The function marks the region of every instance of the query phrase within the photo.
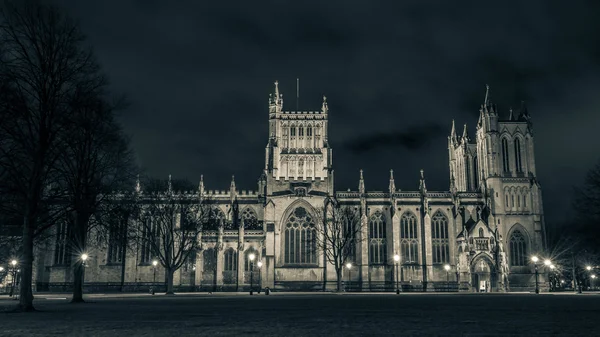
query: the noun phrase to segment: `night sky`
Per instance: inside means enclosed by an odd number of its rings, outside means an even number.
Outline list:
[[[276,79],[284,95],[284,110],[295,110],[296,78],[300,78],[300,110],[320,110],[322,94],[327,95],[330,109],[330,143],[333,148],[336,190],[358,189],[358,170],[363,168],[367,190],[387,190],[389,169],[394,169],[397,188],[404,190],[417,190],[420,169],[424,168],[429,190],[447,190],[449,183],[447,139],[454,118],[460,131],[466,122],[472,137],[487,83],[491,86],[492,100],[506,117],[510,106],[518,108],[525,99],[533,119],[538,178],[542,184],[546,222],[551,226],[564,218],[570,207],[572,186],[581,183],[587,170],[600,158],[600,33],[600,1],[523,1],[306,1],[150,1],[106,0],[102,1],[58,0],[80,22],[116,93],[126,93],[132,106],[121,116],[126,130],[131,136],[139,162],[149,175],[165,178],[168,174],[197,182],[203,173],[207,189],[228,189],[232,173],[240,189],[257,189],[256,181],[264,166],[264,152],[267,141],[268,96]]]

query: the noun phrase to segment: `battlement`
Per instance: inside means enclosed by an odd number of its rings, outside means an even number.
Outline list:
[[[321,111],[282,111],[281,114],[285,114],[304,115],[313,115],[315,114],[324,115],[325,113]]]

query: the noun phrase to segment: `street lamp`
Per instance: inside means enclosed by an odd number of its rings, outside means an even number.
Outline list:
[[[82,269],[81,278],[82,286],[82,290],[83,290],[85,279],[85,270],[86,264],[85,264],[89,256],[85,253],[84,252],[81,256],[82,263],[81,267]]]
[[[16,268],[18,261],[14,259],[11,261],[12,269],[12,274],[10,298],[11,297],[13,296],[16,285],[16,278],[17,270]]]
[[[591,271],[592,267],[588,265],[587,267],[586,265],[586,270],[589,271]]]
[[[259,269],[259,285],[258,294],[260,294],[262,286],[262,279],[261,268],[263,264],[262,261],[258,261],[257,264],[257,265]]]
[[[399,266],[400,256],[397,254],[395,254],[393,258],[394,258],[396,270],[396,294],[400,294],[399,281]]]
[[[157,260],[153,260],[152,262],[153,268],[153,283],[150,289],[151,290],[151,294],[154,295],[155,293],[154,286],[155,288],[156,278],[156,268],[158,264],[158,262]]]
[[[444,267],[445,270],[447,275],[447,291],[449,291],[449,271],[451,268],[449,264],[445,264]]]
[[[593,273],[591,276],[592,281],[591,279],[591,290],[595,289],[594,288],[594,281],[596,277],[595,273],[594,275]]]
[[[253,269],[254,265],[253,265],[255,257],[255,254],[251,253],[250,255],[249,253],[249,258],[251,262],[250,264],[251,280],[250,295],[253,295]]]
[[[538,267],[537,263],[539,260],[539,258],[538,257],[534,255],[531,259],[534,263],[535,267],[535,293],[538,294],[539,294],[539,289],[538,272]]]
[[[351,279],[350,275],[351,277],[351,272],[352,264],[353,263],[349,262],[346,265],[347,270],[348,268],[348,281],[346,286],[347,290],[349,287],[350,279]]]

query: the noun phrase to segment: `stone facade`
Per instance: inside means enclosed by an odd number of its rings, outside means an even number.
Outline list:
[[[402,191],[396,188],[392,170],[388,191],[367,192],[361,170],[356,191],[334,192],[332,154],[328,141],[328,106],[325,96],[319,111],[283,111],[283,98],[276,83],[269,100],[269,137],[265,152],[265,166],[256,191],[238,191],[233,179],[229,190],[207,191],[202,180],[197,192],[183,193],[193,199],[199,195],[209,197],[224,216],[224,222],[234,225],[219,230],[202,232],[201,248],[190,262],[175,273],[174,285],[180,289],[211,291],[248,289],[250,283],[281,290],[322,290],[335,288],[335,270],[318,251],[312,255],[306,249],[310,215],[324,206],[326,198],[334,197],[343,205],[354,207],[361,216],[362,228],[350,270],[344,269],[345,288],[354,291],[394,290],[399,283],[404,291],[416,290],[509,291],[534,289],[534,276],[530,256],[544,249],[544,221],[540,186],[536,178],[532,124],[525,105],[516,113],[510,112],[508,118],[501,119],[487,91],[473,140],[465,127],[462,136],[458,135],[453,122],[448,142],[450,191],[428,191],[422,169],[419,191]],[[147,289],[150,284],[164,282],[164,271],[140,259],[141,247],[131,247],[117,263],[108,262],[107,247],[90,248],[85,277],[86,287]],[[39,249],[37,275],[38,290],[59,289],[72,279],[69,262],[57,263],[56,242],[48,242]],[[255,253],[262,266],[251,265],[247,258],[250,251]],[[392,257],[401,256],[398,265]]]

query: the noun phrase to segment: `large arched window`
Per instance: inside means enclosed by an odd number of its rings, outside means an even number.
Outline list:
[[[203,272],[208,273],[217,271],[216,270],[216,260],[217,262],[216,251],[212,248],[210,248],[203,251]]]
[[[224,256],[224,271],[229,272],[231,272],[236,271],[237,267],[237,253],[234,249],[230,247],[225,251]]]
[[[433,263],[441,264],[442,263],[449,263],[449,250],[448,227],[448,220],[444,214],[440,211],[437,211],[433,216],[431,222],[432,239],[432,243]]]
[[[522,166],[521,155],[521,147],[519,138],[515,138],[514,142],[515,158],[516,172],[519,173],[523,172]]]
[[[241,215],[244,225],[244,229],[262,229],[262,226],[260,226],[259,222],[255,213],[250,207],[244,209]]]
[[[471,178],[472,180],[471,173],[471,164],[472,158],[468,157],[465,158],[466,178],[466,187],[467,191],[471,191],[472,189]]]
[[[369,224],[369,260],[370,264],[386,264],[387,260],[386,243],[386,233],[385,229],[386,225],[385,220],[383,213],[378,211],[370,217]]]
[[[302,207],[298,207],[290,215],[285,223],[284,242],[284,263],[296,265],[317,265],[316,250],[317,250],[316,233],[314,221],[306,209]]]
[[[527,263],[527,240],[524,234],[518,229],[517,229],[512,232],[510,237],[509,244],[509,261],[511,266],[525,266]]]
[[[225,214],[219,208],[215,207],[211,208],[208,214],[208,219],[206,219],[205,225],[203,229],[208,230],[218,230],[219,226],[223,225],[225,220]]]
[[[417,228],[417,220],[415,215],[409,212],[407,212],[402,215],[400,225],[400,236],[401,254],[402,252],[401,260],[403,264],[418,264],[418,251]]]
[[[505,137],[502,140],[502,152],[503,168],[503,172],[510,172],[509,157],[509,152],[508,141]]]

